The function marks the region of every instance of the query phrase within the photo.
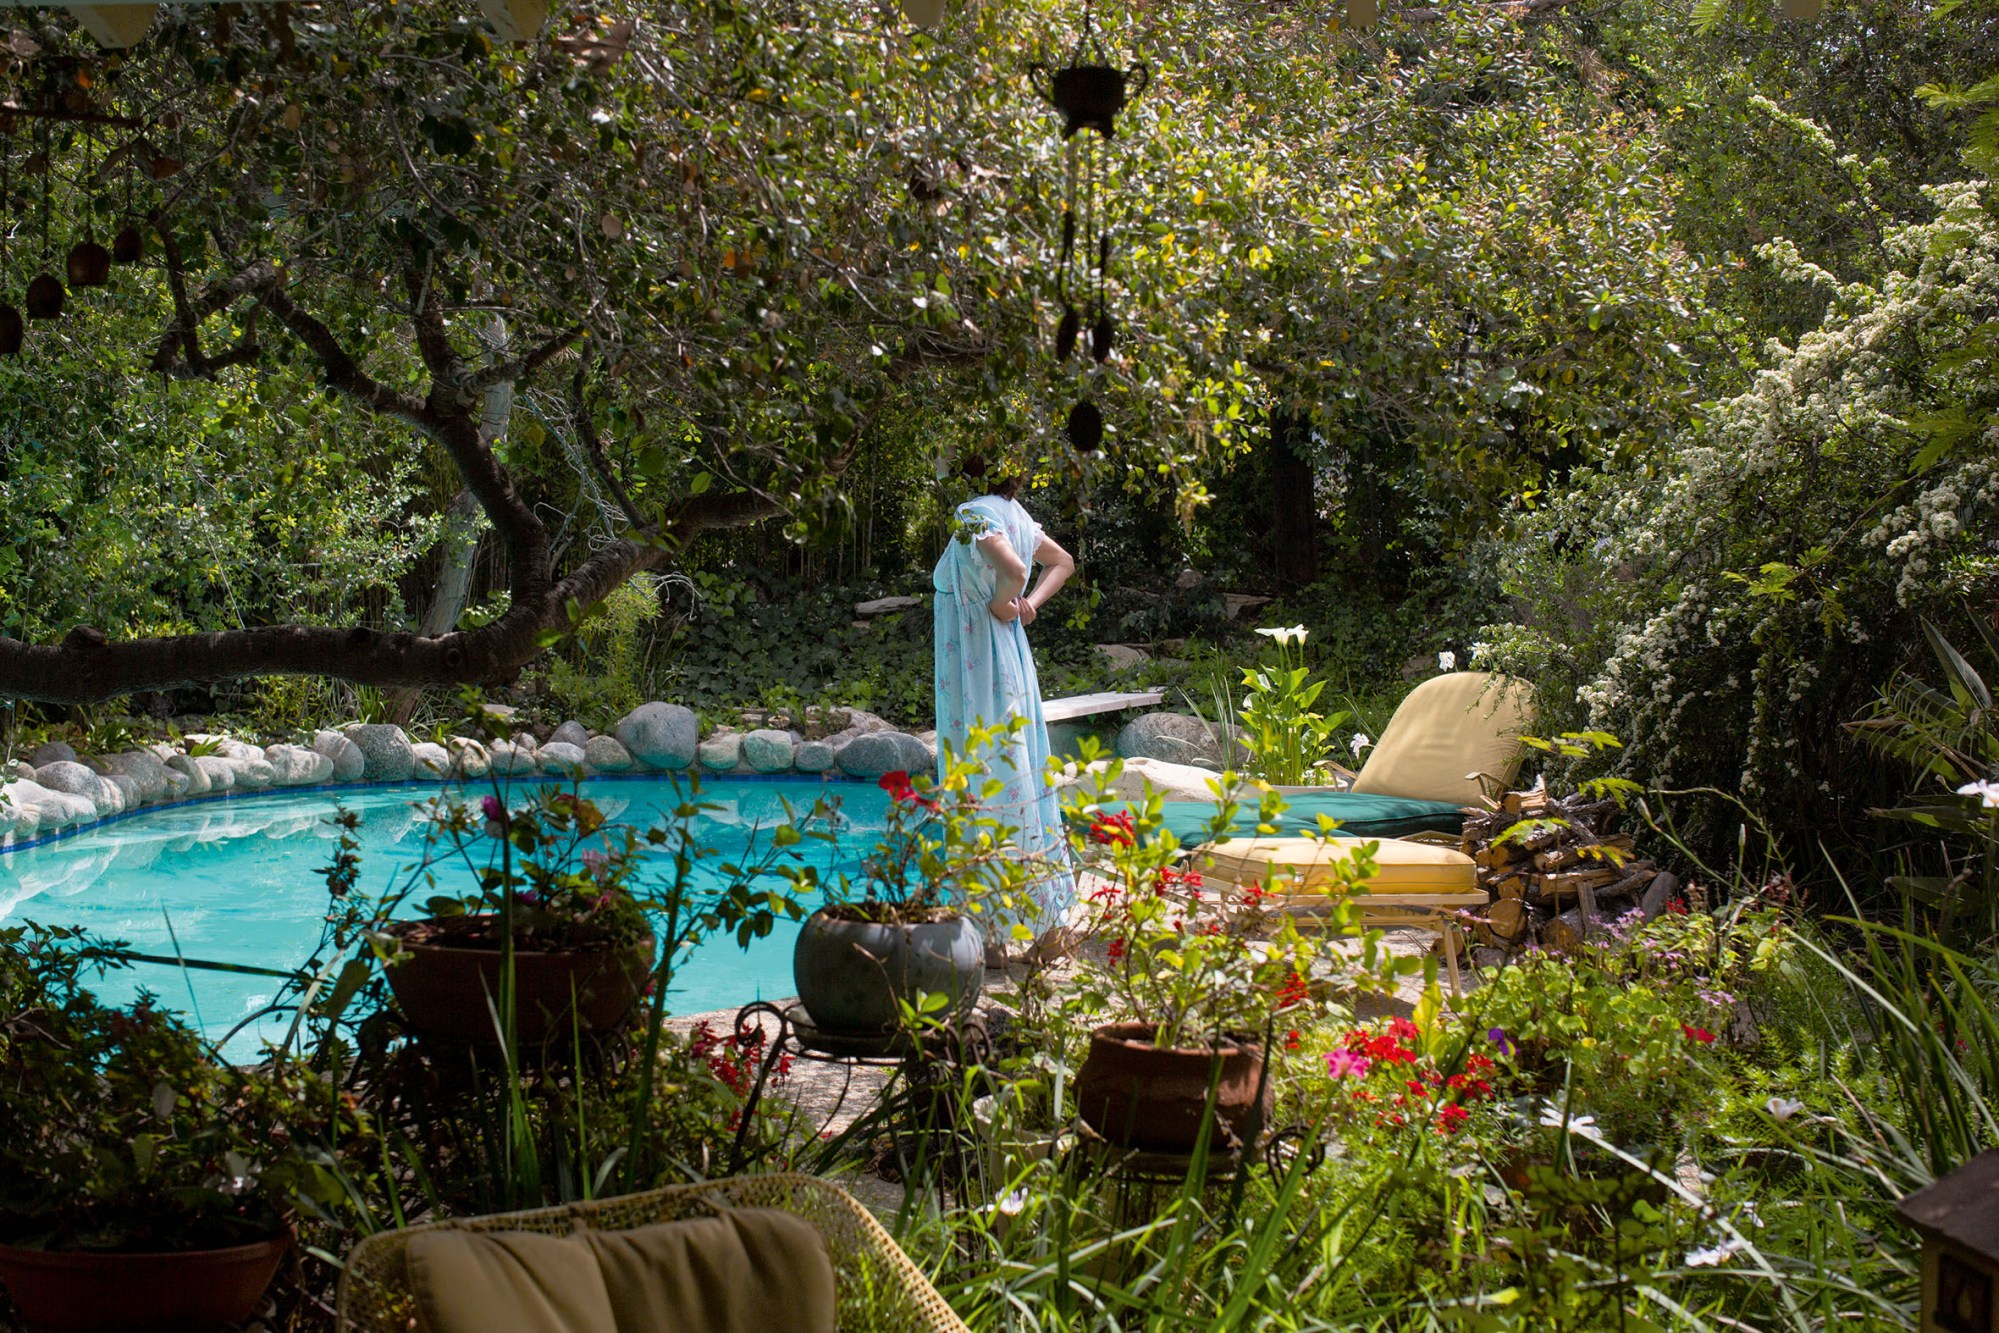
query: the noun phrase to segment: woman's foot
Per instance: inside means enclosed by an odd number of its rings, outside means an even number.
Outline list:
[[[1073,955],[1080,941],[1080,935],[1075,929],[1065,926],[1054,926],[1043,932],[1026,951],[1026,961],[1041,966],[1051,965]]]

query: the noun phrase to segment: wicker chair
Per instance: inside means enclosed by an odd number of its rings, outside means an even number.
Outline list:
[[[883,1333],[952,1333],[968,1329],[878,1222],[842,1188],[803,1174],[766,1174],[695,1183],[589,1203],[443,1222],[368,1236],[349,1254],[339,1288],[338,1327],[345,1333],[412,1333],[419,1325],[406,1269],[407,1238],[417,1232],[448,1228],[490,1231],[531,1231],[562,1235],[585,1229],[620,1230],[654,1223],[711,1215],[719,1208],[778,1208],[805,1219],[826,1239],[833,1265],[840,1328]]]

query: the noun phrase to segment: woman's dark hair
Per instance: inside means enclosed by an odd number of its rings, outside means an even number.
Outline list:
[[[1013,500],[1019,488],[1020,482],[1019,474],[1010,470],[998,471],[992,465],[992,461],[983,453],[974,451],[966,455],[959,467],[960,475],[983,488],[986,493]]]

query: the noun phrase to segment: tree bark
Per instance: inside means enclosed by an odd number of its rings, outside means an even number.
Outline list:
[[[171,376],[210,376],[220,367],[254,361],[257,348],[250,339],[218,357],[204,356],[197,336],[200,323],[246,298],[277,321],[318,363],[326,387],[370,413],[410,424],[446,450],[506,552],[511,606],[503,616],[473,630],[429,633],[285,625],[114,642],[96,627],[76,626],[56,645],[39,645],[0,637],[0,696],[62,704],[96,703],[141,691],[173,689],[269,675],[321,676],[381,687],[505,683],[544,648],[544,632],[567,626],[571,606],[599,602],[634,574],[659,566],[702,531],[754,522],[781,512],[771,498],[747,492],[711,493],[674,502],[651,525],[594,553],[564,577],[555,577],[548,530],[519,494],[483,430],[493,388],[510,387],[574,344],[582,330],[565,330],[522,357],[470,374],[450,344],[436,292],[413,264],[406,279],[415,341],[432,383],[421,398],[375,381],[351,356],[328,326],[293,301],[276,266],[259,259],[190,299],[170,236],[162,237],[176,317],[153,355],[152,369]]]
[[[1270,471],[1273,512],[1273,571],[1281,584],[1300,586],[1314,582],[1318,573],[1318,522],[1314,471],[1304,452],[1310,435],[1310,420],[1301,414],[1272,412],[1270,418]]]

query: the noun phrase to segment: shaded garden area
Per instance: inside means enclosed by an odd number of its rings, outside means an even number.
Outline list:
[[[729,1317],[830,1328],[1906,1328],[1925,1318],[1923,1192],[1998,1145],[1999,681],[1999,213],[1999,35],[1988,3],[1370,5],[1365,3],[719,0],[649,5],[329,3],[10,10],[0,102],[0,1322],[115,1328],[162,1316],[34,1304],[51,1258],[233,1263],[243,1298],[187,1328],[476,1327],[466,1263],[586,1265],[607,1305],[724,1318],[663,1253],[713,1245],[772,1306]],[[940,713],[942,554],[975,539],[964,504],[1005,484],[1075,577],[1008,631],[1033,647],[1060,820],[1029,829],[990,760],[1040,724],[987,716],[958,736]],[[165,1290],[225,1291],[170,1264]],[[152,1302],[136,1276],[85,1283]],[[1116,73],[1114,107],[1076,100]]]

